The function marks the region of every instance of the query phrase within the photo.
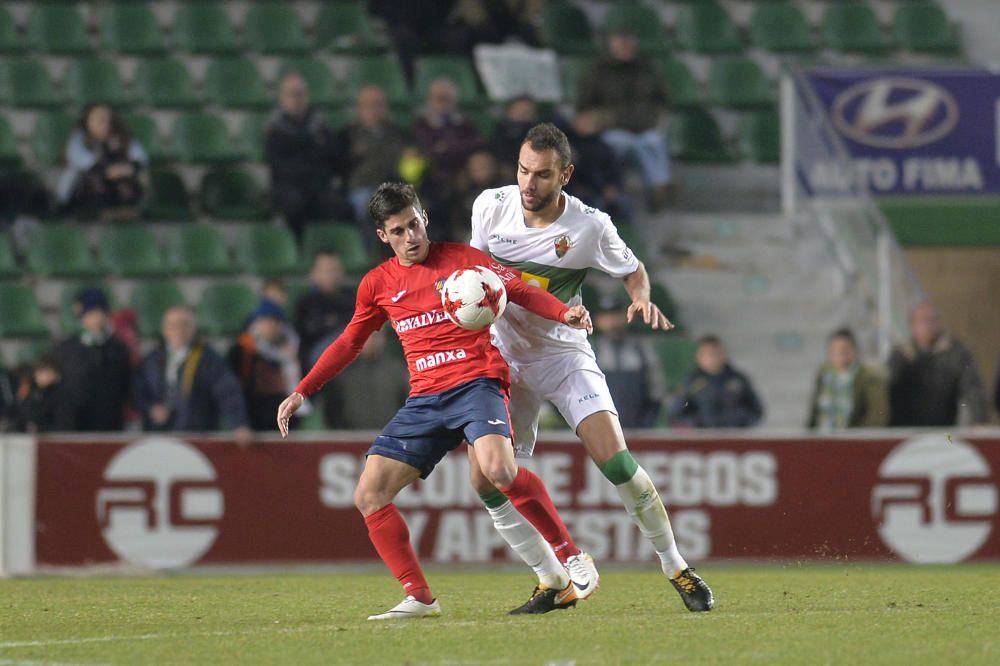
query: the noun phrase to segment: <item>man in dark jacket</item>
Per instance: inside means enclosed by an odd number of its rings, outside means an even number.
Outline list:
[[[301,369],[307,371],[326,347],[350,320],[354,313],[355,295],[353,290],[344,283],[344,269],[340,256],[333,251],[323,250],[315,254],[310,272],[310,287],[299,299],[295,305],[294,327],[299,336],[299,358]]]
[[[150,431],[207,431],[219,429],[221,421],[234,430],[234,437],[238,443],[248,443],[252,436],[248,423],[247,412],[238,380],[223,358],[208,346],[197,341],[194,315],[188,307],[178,306],[167,310],[163,317],[161,329],[163,344],[145,356],[137,369],[134,380],[134,401],[143,418],[144,429]]]
[[[609,26],[607,57],[597,60],[578,82],[577,109],[595,109],[600,111],[605,128],[604,139],[612,146],[623,165],[637,164],[651,199],[655,206],[665,204],[670,194],[671,178],[667,145],[661,122],[669,104],[669,94],[655,63],[638,53],[638,41],[628,26]]]
[[[947,426],[985,423],[988,418],[985,394],[979,379],[971,352],[942,328],[938,311],[928,302],[915,307],[910,316],[910,341],[894,349],[889,359],[890,379],[890,409],[892,426]]]
[[[571,188],[573,194],[589,205],[608,213],[617,225],[631,225],[634,219],[634,204],[629,196],[623,190],[622,173],[617,156],[611,147],[603,138],[600,113],[594,109],[580,109],[575,116],[568,134],[573,151],[574,170]]]
[[[52,354],[55,365],[62,370],[62,400],[54,420],[54,429],[74,431],[121,431],[124,424],[124,410],[130,391],[131,368],[128,349],[121,341],[112,336],[109,314],[110,307],[106,296],[100,289],[90,288],[81,292],[75,303],[82,329],[80,334],[65,340],[54,347]]]
[[[725,348],[718,337],[709,334],[698,341],[695,360],[697,366],[687,380],[680,394],[675,398],[670,411],[672,423],[700,428],[740,428],[749,427],[759,422],[763,415],[763,407],[748,378],[729,364]]]
[[[283,214],[288,225],[297,236],[301,237],[304,225],[309,221],[336,219],[353,219],[353,212],[336,184],[343,153],[336,135],[329,127],[321,112],[309,106],[308,85],[301,75],[293,72],[282,78],[280,86],[280,107],[269,120],[265,128],[265,158],[270,168],[272,195],[275,205]]]

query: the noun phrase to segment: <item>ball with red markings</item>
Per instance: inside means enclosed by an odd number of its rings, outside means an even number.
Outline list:
[[[504,311],[507,301],[506,291],[503,283],[494,272],[484,266],[472,266],[454,271],[443,284],[441,293],[442,305],[448,318],[457,325],[467,330],[479,330],[492,324]]]

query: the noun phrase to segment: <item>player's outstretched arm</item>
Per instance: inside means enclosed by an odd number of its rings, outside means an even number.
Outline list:
[[[287,437],[289,430],[289,424],[291,416],[301,407],[305,399],[303,395],[297,392],[293,392],[281,403],[278,409],[277,418],[278,428],[283,438]]]
[[[655,330],[660,329],[667,331],[676,328],[663,313],[657,305],[650,301],[650,285],[649,278],[643,263],[640,261],[638,269],[624,278],[624,286],[632,302],[627,310],[627,322],[631,323],[637,314],[641,314],[643,322]]]

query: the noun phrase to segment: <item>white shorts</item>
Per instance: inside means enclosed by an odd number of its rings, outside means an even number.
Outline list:
[[[601,411],[617,412],[603,373],[598,366],[595,359],[584,353],[563,353],[526,364],[510,363],[512,383],[509,405],[513,427],[516,453],[517,457],[528,457],[532,454],[537,436],[539,411],[544,400],[551,401],[574,432],[584,418]]]

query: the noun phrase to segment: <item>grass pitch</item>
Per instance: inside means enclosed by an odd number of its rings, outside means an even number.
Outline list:
[[[430,568],[428,578],[444,609],[443,618],[397,623],[366,623],[366,615],[393,607],[403,596],[388,572],[209,576],[204,574],[140,578],[113,577],[0,580],[0,666],[42,666],[180,664],[458,664],[580,666],[594,664],[989,664],[1000,664],[1000,566],[911,567],[905,566],[787,566],[702,567],[701,572],[716,592],[717,609],[707,614],[688,613],[671,587],[655,570],[605,569],[599,593],[575,609],[538,616],[507,617],[506,611],[525,601],[533,584],[530,575],[516,570],[450,571]]]

